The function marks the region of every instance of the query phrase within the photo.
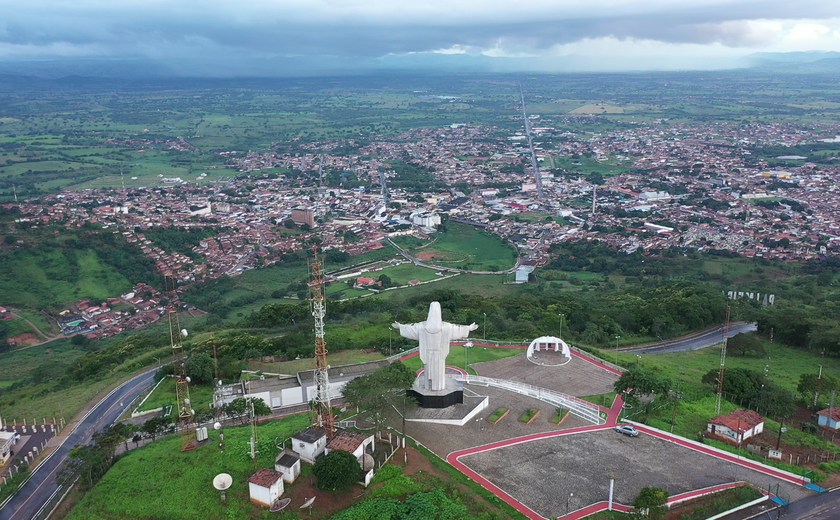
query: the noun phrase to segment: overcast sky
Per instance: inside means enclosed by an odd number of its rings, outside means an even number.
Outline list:
[[[685,58],[742,56],[757,52],[821,50],[840,51],[840,0],[339,0],[0,0],[0,59],[86,57],[215,58],[221,60],[286,56],[322,56],[371,58],[412,53],[469,54],[496,57],[531,57],[549,61],[572,54],[608,58],[622,57],[645,58],[666,56]]]

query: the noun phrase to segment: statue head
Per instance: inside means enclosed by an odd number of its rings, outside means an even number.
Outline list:
[[[442,321],[440,302],[434,301],[430,303],[428,316],[424,327],[427,332],[432,333],[437,333],[441,331],[443,322]]]

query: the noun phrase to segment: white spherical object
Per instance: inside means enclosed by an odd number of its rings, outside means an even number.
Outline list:
[[[190,403],[190,399],[189,398],[185,398],[187,399],[184,399],[184,403],[187,405],[191,404]]]
[[[185,379],[187,383],[190,383],[191,381],[191,379],[188,375]]]
[[[185,329],[181,329],[181,335],[186,338],[188,335],[188,331]]]
[[[215,422],[213,426],[214,429],[217,430],[221,429],[222,426],[220,422]]]

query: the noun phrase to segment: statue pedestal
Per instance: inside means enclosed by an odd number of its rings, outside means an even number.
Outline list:
[[[460,404],[464,402],[463,391],[463,385],[451,378],[446,378],[446,384],[445,389],[434,391],[426,387],[427,382],[426,378],[422,375],[415,380],[412,387],[407,391],[408,395],[416,399],[420,407],[425,408],[446,408],[456,404]]]

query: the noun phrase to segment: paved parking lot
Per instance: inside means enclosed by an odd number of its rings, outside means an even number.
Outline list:
[[[575,396],[584,396],[601,394],[613,391],[613,384],[619,377],[594,364],[574,356],[569,363],[559,367],[543,366],[529,362],[524,351],[516,356],[470,365],[482,376],[517,381]]]
[[[408,435],[419,441],[444,459],[449,453],[467,448],[536,433],[592,425],[587,421],[570,415],[559,427],[549,422],[555,412],[555,408],[548,404],[526,396],[495,388],[472,385],[466,385],[464,394],[473,393],[489,396],[489,407],[478,415],[479,421],[474,419],[462,427],[437,424],[408,422],[407,427]],[[510,414],[495,426],[484,419],[500,407],[510,408]],[[541,414],[530,424],[521,423],[518,419],[530,407],[541,409]],[[393,424],[397,429],[402,425]]]
[[[766,489],[771,485],[780,484],[780,493],[791,500],[797,500],[811,494],[803,488],[646,434],[631,438],[609,429],[592,432],[584,432],[525,442],[461,457],[460,461],[544,517],[562,517],[566,512],[566,502],[572,492],[570,511],[608,498],[609,474],[616,477],[615,500],[623,504],[630,504],[641,488],[647,486],[660,486],[675,494],[733,481],[744,480]]]

